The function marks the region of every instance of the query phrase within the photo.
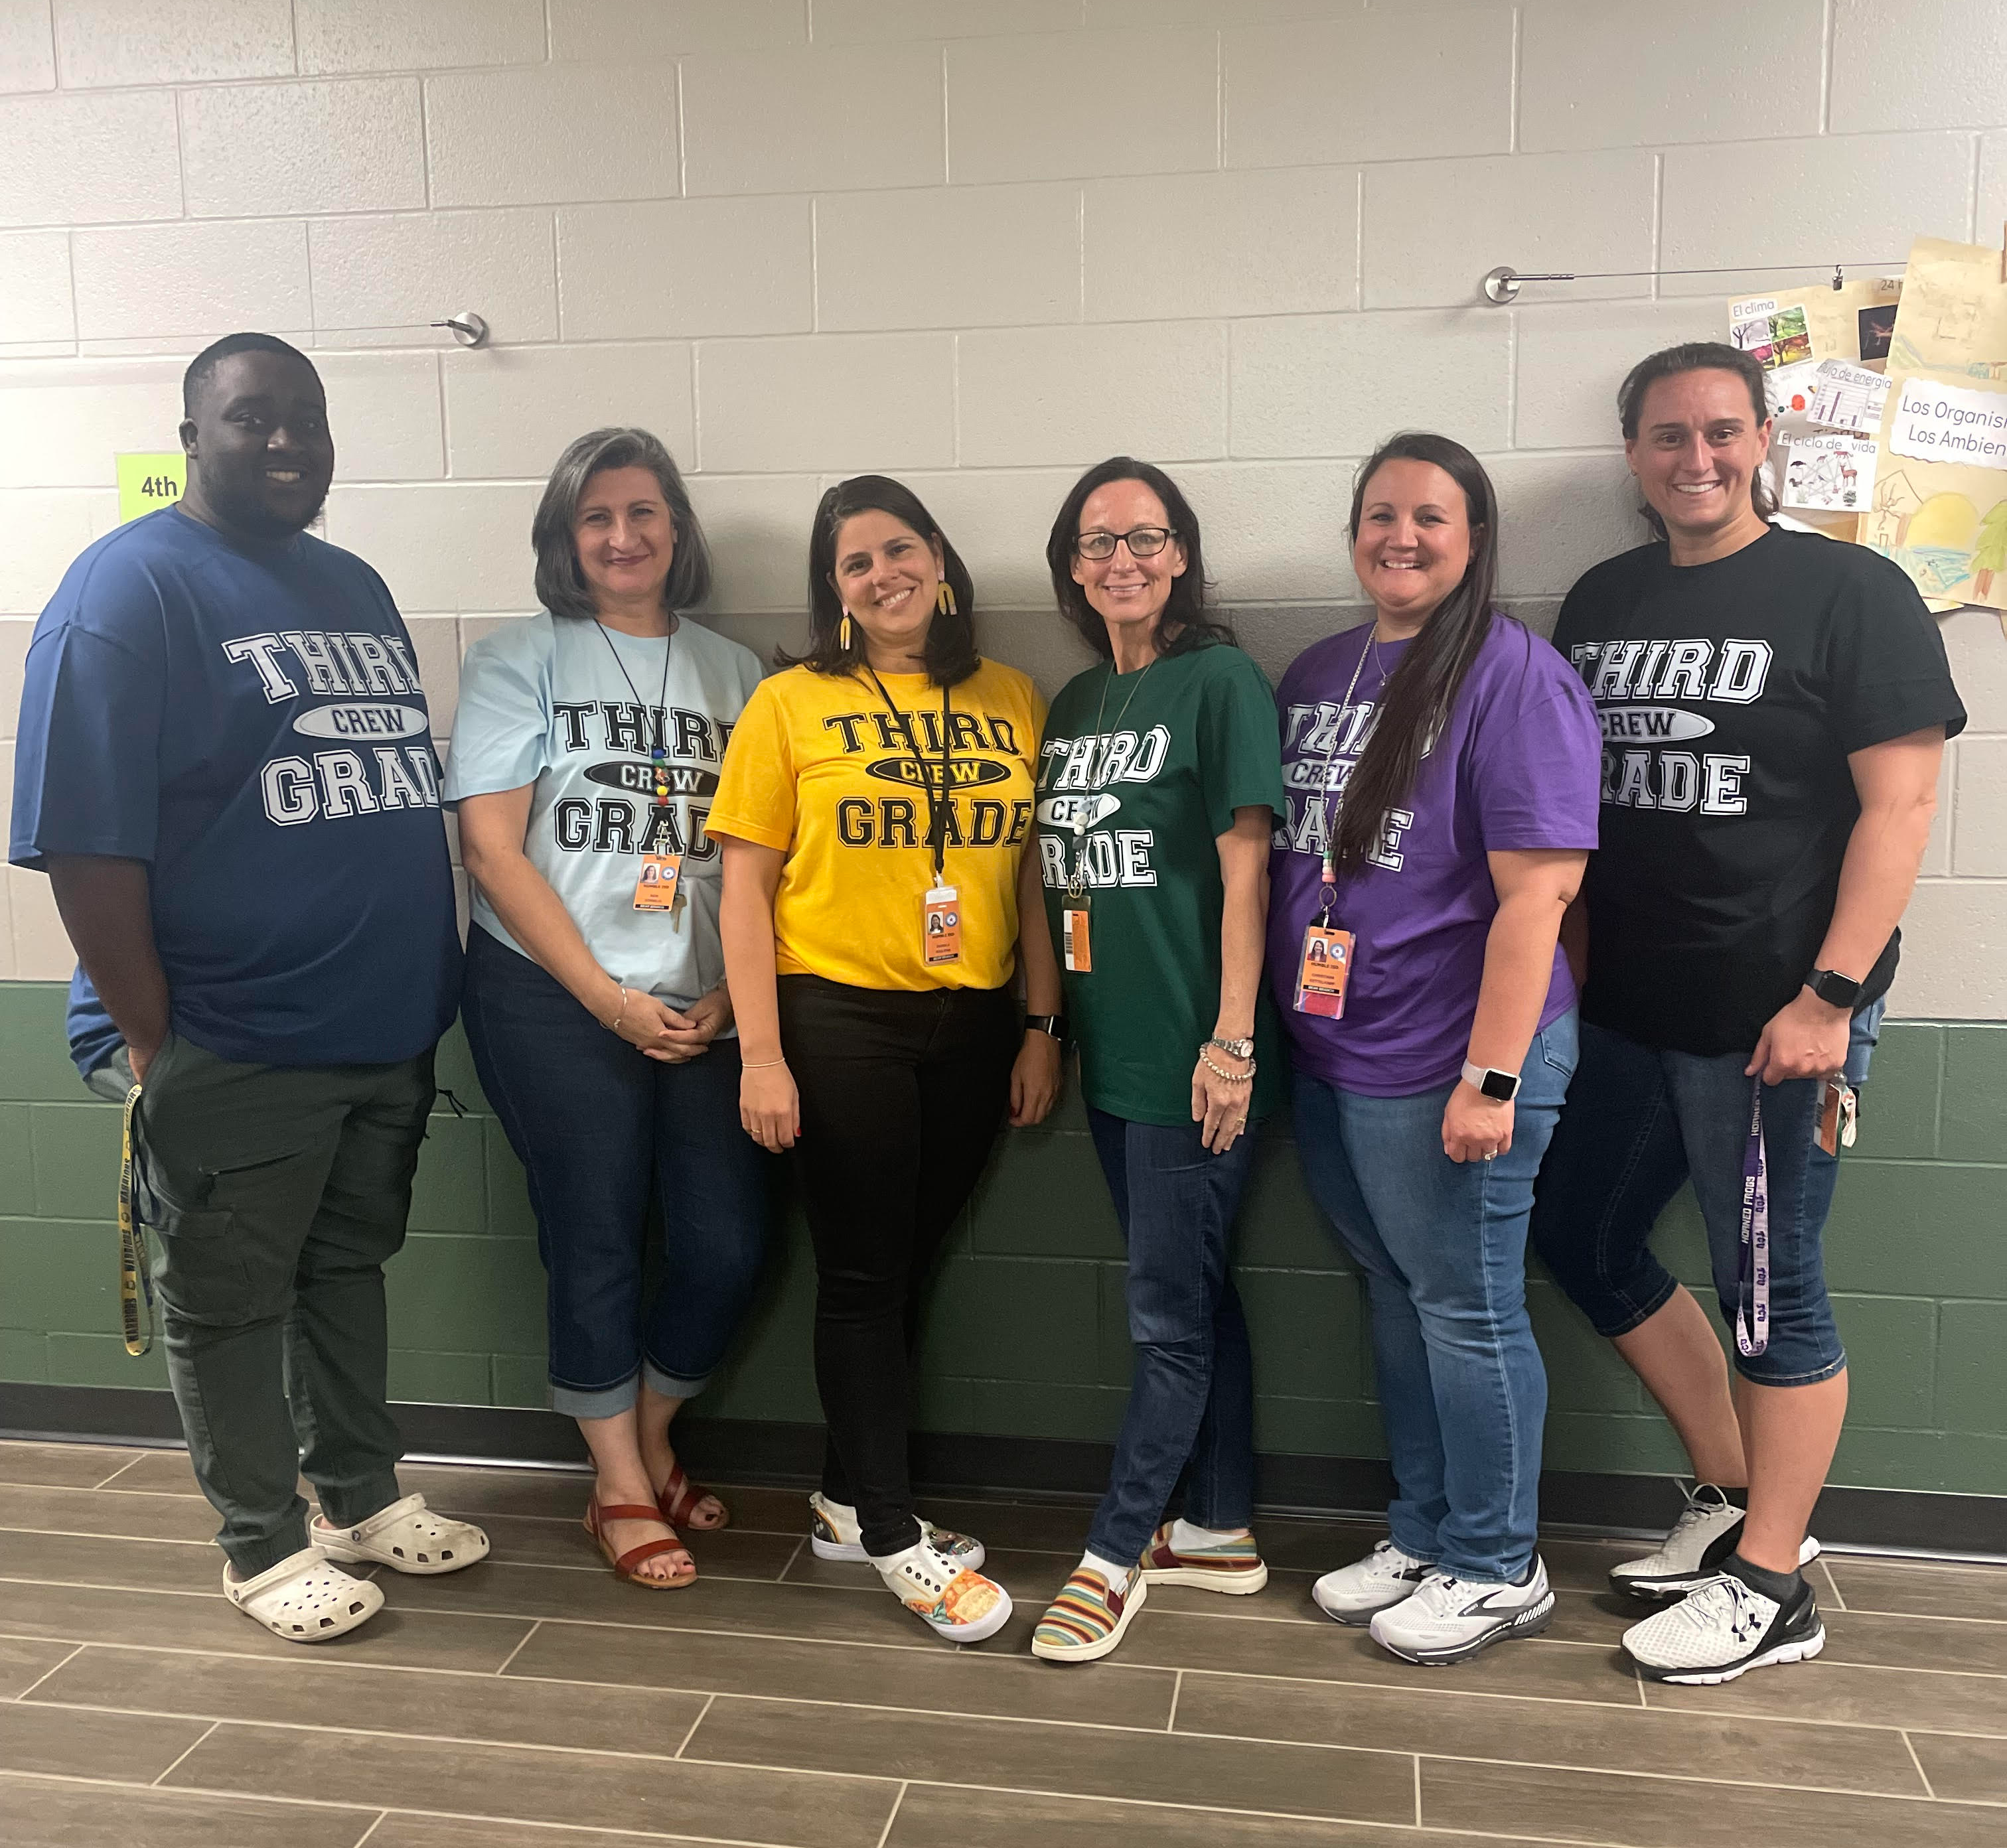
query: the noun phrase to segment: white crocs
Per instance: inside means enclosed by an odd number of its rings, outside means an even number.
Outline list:
[[[490,1546],[485,1532],[471,1524],[441,1517],[428,1510],[423,1494],[411,1494],[393,1504],[363,1522],[347,1528],[333,1528],[318,1515],[309,1529],[311,1545],[330,1559],[346,1562],[365,1561],[413,1575],[433,1575],[457,1571],[487,1556]]]
[[[226,1568],[223,1586],[230,1601],[276,1635],[296,1642],[326,1641],[356,1628],[382,1608],[385,1600],[381,1589],[372,1582],[351,1578],[309,1546],[247,1581],[235,1581]]]

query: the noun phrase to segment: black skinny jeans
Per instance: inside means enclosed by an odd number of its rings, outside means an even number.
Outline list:
[[[866,1550],[880,1557],[898,1552],[919,1539],[908,1464],[910,1363],[922,1288],[936,1255],[985,1166],[1007,1104],[1010,1074],[1021,1035],[1014,1002],[1007,989],[880,992],[794,974],[778,979],[781,1042],[799,1094],[802,1134],[794,1151],[817,1264],[815,1367],[828,1434],[822,1493],[856,1509]]]

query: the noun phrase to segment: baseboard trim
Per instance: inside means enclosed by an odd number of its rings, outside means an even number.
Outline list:
[[[1833,1486],[1823,1492],[1814,1518],[1821,1539],[1836,1546],[1900,1549],[1942,1554],[2007,1557],[2007,1497]],[[930,1492],[1092,1498],[1105,1485],[1112,1447],[1091,1441],[1014,1436],[917,1433],[912,1443],[915,1484]],[[0,1383],[0,1437],[64,1441],[102,1441],[178,1447],[182,1430],[171,1395],[163,1390]],[[393,1406],[407,1451],[500,1463],[577,1464],[587,1456],[574,1422],[549,1410],[406,1403]],[[812,1485],[820,1468],[823,1427],[804,1423],[690,1419],[679,1422],[679,1451],[693,1470],[721,1479]],[[1631,1533],[1663,1530],[1681,1505],[1680,1484],[1670,1476],[1550,1470],[1541,1479],[1543,1524],[1582,1531]],[[1270,1511],[1375,1512],[1384,1508],[1393,1487],[1386,1463],[1376,1459],[1272,1454],[1257,1458],[1257,1502]]]

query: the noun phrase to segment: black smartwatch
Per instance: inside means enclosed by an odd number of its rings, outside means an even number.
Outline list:
[[[1858,1002],[1863,984],[1832,970],[1815,968],[1805,979],[1805,984],[1820,1000],[1832,1007],[1852,1010]]]
[[[1518,1074],[1493,1068],[1480,1067],[1467,1060],[1462,1068],[1462,1077],[1483,1095],[1494,1101],[1512,1101],[1521,1082]]]
[[[1067,1017],[1063,1014],[1028,1014],[1025,1018],[1025,1026],[1028,1030],[1035,1030],[1043,1032],[1058,1042],[1064,1042]]]

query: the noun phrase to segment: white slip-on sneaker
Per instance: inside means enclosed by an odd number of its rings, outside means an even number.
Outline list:
[[[1365,1557],[1320,1577],[1311,1587],[1312,1599],[1323,1613],[1341,1624],[1357,1627],[1367,1626],[1375,1613],[1409,1599],[1435,1568],[1434,1564],[1407,1554],[1389,1538],[1381,1539]]]
[[[1808,1660],[1822,1652],[1826,1638],[1811,1588],[1801,1581],[1800,1592],[1788,1605],[1782,1605],[1730,1573],[1712,1577],[1678,1603],[1631,1628],[1621,1638],[1623,1646],[1645,1677],[1676,1684],[1712,1685],[1734,1680],[1752,1668]]]
[[[1702,1483],[1690,1493],[1686,1506],[1659,1549],[1642,1558],[1620,1563],[1608,1575],[1614,1591],[1652,1603],[1677,1599],[1716,1576],[1738,1543],[1746,1513],[1714,1484]],[[1808,1535],[1801,1548],[1801,1569],[1819,1555],[1820,1543]]]
[[[923,1539],[897,1555],[872,1561],[886,1584],[908,1609],[940,1635],[960,1645],[981,1642],[1001,1629],[1012,1615],[1013,1603],[1004,1589],[975,1570],[955,1565]]]
[[[1431,1666],[1461,1662],[1497,1642],[1537,1634],[1550,1623],[1556,1603],[1542,1561],[1537,1555],[1518,1583],[1473,1581],[1437,1568],[1411,1596],[1373,1616],[1369,1633],[1384,1649],[1404,1660]]]
[[[817,1492],[808,1497],[811,1515],[810,1546],[815,1557],[834,1561],[869,1561],[870,1556],[862,1544],[855,1509],[827,1499]],[[984,1545],[974,1538],[936,1526],[919,1517],[922,1535],[944,1557],[960,1566],[979,1571],[986,1557]]]

